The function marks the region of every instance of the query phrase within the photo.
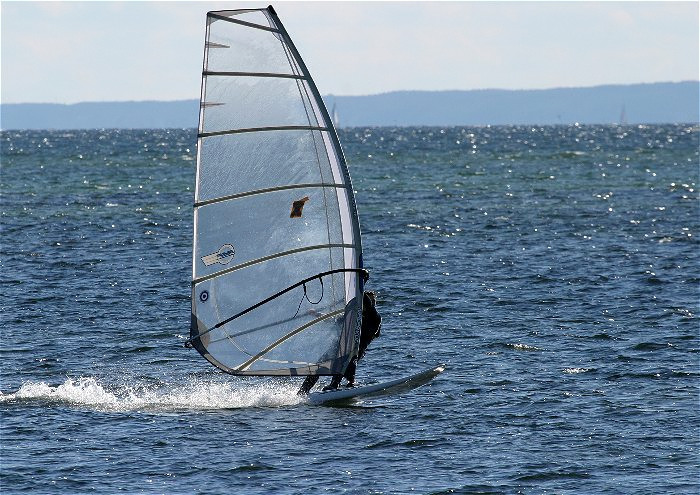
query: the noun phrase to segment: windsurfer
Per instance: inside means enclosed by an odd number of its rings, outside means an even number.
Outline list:
[[[373,291],[365,291],[363,295],[363,303],[361,331],[359,348],[357,356],[353,358],[343,375],[334,375],[330,384],[323,388],[323,391],[333,390],[338,388],[343,377],[347,380],[346,387],[353,387],[358,360],[364,356],[367,348],[373,339],[380,336],[381,326],[381,317],[376,308],[376,297]],[[298,392],[299,395],[307,395],[319,379],[319,375],[307,376]]]

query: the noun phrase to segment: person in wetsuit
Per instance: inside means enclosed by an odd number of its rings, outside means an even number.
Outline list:
[[[357,356],[351,361],[343,375],[334,375],[330,384],[323,388],[324,391],[337,389],[340,384],[343,377],[347,380],[346,387],[353,387],[358,360],[364,356],[368,346],[373,339],[380,336],[381,326],[381,317],[376,308],[376,297],[373,291],[366,291],[363,295],[363,305],[361,331],[359,348]],[[318,374],[312,376],[307,376],[298,392],[299,395],[303,395],[308,394],[319,378]]]

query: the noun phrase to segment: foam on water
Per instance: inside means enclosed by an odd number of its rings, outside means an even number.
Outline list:
[[[589,372],[594,370],[591,368],[587,368],[573,367],[571,368],[565,368],[562,372],[569,374],[576,374]]]
[[[76,379],[69,378],[59,385],[52,385],[45,382],[26,382],[14,393],[0,394],[0,403],[11,403],[31,401],[47,401],[53,403],[77,406],[84,406],[103,411],[149,411],[202,410],[256,407],[275,407],[295,405],[306,400],[296,394],[297,389],[296,385],[268,381],[255,383],[251,382],[219,383],[212,381],[192,380],[184,384],[172,384],[125,386],[112,386],[103,384],[93,377],[81,377]]]

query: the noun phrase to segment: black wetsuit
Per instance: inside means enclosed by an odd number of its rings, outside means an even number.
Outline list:
[[[370,342],[375,338],[380,336],[381,326],[381,317],[377,311],[375,305],[374,295],[367,292],[363,294],[363,306],[361,332],[358,354],[350,363],[346,369],[344,375],[335,375],[329,385],[324,390],[334,389],[338,387],[342,378],[345,377],[349,386],[353,386],[357,365],[357,361],[363,357]],[[298,393],[300,394],[308,394],[311,389],[319,379],[318,375],[308,376],[303,383]]]
[[[368,293],[364,293],[363,298],[363,310],[361,330],[360,343],[357,357],[353,359],[346,369],[344,376],[347,380],[349,385],[353,383],[356,371],[357,361],[363,357],[370,342],[375,338],[380,336],[381,326],[381,317],[376,309],[374,300]]]

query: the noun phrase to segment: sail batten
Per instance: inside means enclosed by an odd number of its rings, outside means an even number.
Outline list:
[[[192,322],[189,341],[210,363],[231,374],[288,376],[342,373],[357,351],[361,313],[362,257],[359,223],[350,178],[337,134],[313,80],[277,15],[270,8],[209,12],[207,18],[198,137],[197,168],[194,208],[194,235],[192,289]]]
[[[211,199],[193,204],[195,208],[223,201],[226,201],[240,198],[252,195],[261,194],[289,189],[310,188],[321,188],[325,187],[334,188],[348,188],[347,184],[323,183],[307,183],[303,184],[293,184],[249,191]]]
[[[306,77],[301,75],[293,74],[268,73],[262,72],[244,72],[222,71],[206,71],[201,75],[206,76],[229,76],[233,77],[237,76],[244,77],[259,77],[282,78],[298,79],[302,80],[306,80]]]
[[[296,125],[298,126],[288,125],[290,126],[272,126],[252,128],[246,128],[232,129],[210,132],[202,132],[198,134],[198,138],[234,134],[256,132],[292,130],[309,130],[326,131],[331,130],[327,127],[311,126]],[[218,103],[210,104],[208,103],[204,106],[221,105],[225,105],[222,103]]]
[[[224,21],[234,23],[253,28],[265,30],[279,33],[279,30],[274,28],[240,20],[231,18],[211,12],[207,15],[212,19],[220,20]]]
[[[269,261],[273,259],[291,255],[306,251],[319,250],[323,250],[331,248],[343,248],[352,249],[356,246],[352,244],[326,244],[322,245],[306,246],[304,247],[277,253],[243,263],[224,270],[219,271],[192,281],[192,285],[227,274],[233,271],[248,267],[252,265]]]

